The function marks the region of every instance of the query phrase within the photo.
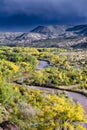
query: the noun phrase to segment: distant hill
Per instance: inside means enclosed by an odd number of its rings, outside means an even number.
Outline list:
[[[81,34],[79,35],[83,34],[81,35],[87,35],[87,25],[78,25],[67,29],[66,31],[72,32],[76,34]]]
[[[87,25],[45,25],[41,26],[39,26],[35,28],[29,32],[24,33],[20,32],[22,33],[9,33],[11,32],[5,33],[0,33],[0,44],[3,45],[21,46],[25,46],[42,47],[71,47],[76,48],[74,47],[79,48],[77,47],[82,48],[87,48]]]
[[[68,26],[62,25],[63,26],[59,25],[50,25],[46,26],[39,26],[32,30],[31,32],[34,33],[38,33],[46,35],[49,37],[57,37],[61,35],[64,35],[66,32],[66,28],[67,30]]]
[[[20,40],[30,40],[31,38],[31,41],[37,41],[41,39],[41,40],[44,39],[50,39],[62,37],[66,37],[79,36],[79,35],[82,36],[84,35],[85,37],[87,33],[87,25],[76,25],[78,26],[71,25],[73,26],[69,25],[45,25],[47,26],[43,25],[43,26],[39,26],[32,30],[28,33],[25,33],[23,34],[19,37],[17,38]]]
[[[56,37],[64,35],[66,36],[77,35],[75,34],[80,35],[78,34],[82,35],[81,34],[83,35],[87,35],[87,25],[75,25],[77,26],[73,25],[72,26],[68,25],[49,25],[47,26],[39,26],[32,30],[31,32],[36,33],[44,34],[50,36],[56,36]]]
[[[19,35],[23,34],[23,32],[0,32],[0,45],[4,45],[13,44],[14,40],[15,42],[16,37],[21,36]]]

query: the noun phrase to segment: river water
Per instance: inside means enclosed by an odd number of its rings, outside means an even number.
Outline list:
[[[37,68],[37,69],[41,70],[39,69],[47,68],[49,66],[48,61],[46,61],[40,60]]]

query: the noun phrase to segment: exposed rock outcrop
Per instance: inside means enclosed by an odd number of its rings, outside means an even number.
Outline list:
[[[20,130],[14,123],[7,121],[5,121],[1,123],[0,126],[0,130]]]

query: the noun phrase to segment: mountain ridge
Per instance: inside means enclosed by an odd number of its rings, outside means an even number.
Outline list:
[[[23,32],[18,33],[14,32],[14,33],[7,32],[9,33],[0,33],[0,45],[7,45],[20,46],[24,46],[41,47],[53,47],[51,46],[56,47],[75,47],[75,44],[77,48],[80,47],[82,47],[87,48],[87,24],[83,25],[42,25],[38,26],[29,32],[21,33]],[[56,39],[56,42],[53,41]],[[49,41],[49,42],[46,41],[50,40]],[[61,43],[60,41],[61,38]],[[44,40],[44,44],[43,42]],[[85,45],[82,45],[83,44]]]

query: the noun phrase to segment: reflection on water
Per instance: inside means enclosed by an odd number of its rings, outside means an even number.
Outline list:
[[[40,69],[47,68],[49,65],[47,61],[44,61],[40,60],[38,65],[38,69]]]

